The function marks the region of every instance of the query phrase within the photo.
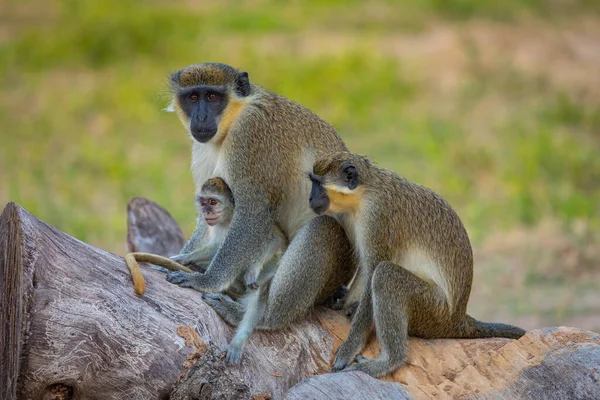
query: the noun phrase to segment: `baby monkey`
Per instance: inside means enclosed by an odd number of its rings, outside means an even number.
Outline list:
[[[243,348],[248,338],[256,326],[262,315],[270,281],[274,275],[281,256],[287,247],[288,240],[278,225],[274,225],[270,241],[262,256],[243,276],[245,287],[239,287],[240,276],[227,291],[231,295],[225,300],[235,302],[231,297],[238,298],[239,302],[245,307],[242,319],[237,328],[235,335],[227,349],[226,360],[228,364],[236,364],[241,360]],[[233,194],[223,179],[216,177],[207,180],[203,185],[197,199],[199,213],[209,226],[200,246],[191,252],[176,256],[171,258],[183,264],[190,263],[199,263],[208,265],[225,240],[233,217],[235,205]],[[205,298],[214,299],[222,299],[222,294],[204,294]]]
[[[178,255],[170,258],[184,265],[194,263],[206,268],[225,240],[229,230],[233,216],[235,205],[233,194],[225,181],[219,177],[213,177],[204,182],[196,199],[199,215],[205,220],[209,227],[201,245],[191,252]],[[272,277],[280,256],[287,245],[287,240],[279,226],[275,225],[271,239],[261,258],[244,275],[245,286],[249,289],[256,290],[260,286],[259,277],[264,282],[266,277]]]
[[[309,202],[314,212],[330,214],[340,222],[357,251],[360,262],[358,274],[347,297],[351,299],[360,294],[360,301],[352,322],[347,340],[338,349],[332,371],[359,370],[375,377],[385,376],[407,362],[407,335],[425,338],[480,338],[491,337],[520,338],[526,331],[507,324],[481,322],[465,314],[473,277],[473,254],[467,233],[458,215],[441,196],[388,170],[376,167],[365,157],[345,152],[329,154],[316,162],[310,175],[312,186]],[[363,348],[374,325],[382,350],[378,359],[363,359],[350,366]]]

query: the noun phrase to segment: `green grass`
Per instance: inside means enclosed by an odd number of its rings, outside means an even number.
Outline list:
[[[563,21],[561,14],[594,10],[593,3],[571,3],[565,9],[539,1],[431,2],[408,1],[401,7],[392,2],[312,2],[305,6],[266,1],[259,8],[246,1],[192,8],[165,2],[59,2],[54,5],[54,17],[40,25],[23,23],[0,47],[2,145],[0,154],[1,202],[15,200],[41,218],[80,238],[118,252],[125,232],[124,207],[130,196],[146,195],[166,206],[189,232],[193,225],[192,183],[188,168],[190,142],[174,116],[161,111],[169,100],[164,96],[166,77],[171,71],[198,61],[215,60],[244,67],[255,82],[308,106],[336,126],[353,151],[370,155],[377,162],[438,191],[455,205],[476,240],[490,231],[537,223],[541,218],[554,217],[566,223],[584,218],[597,225],[600,199],[600,161],[597,134],[600,123],[600,105],[554,87],[542,77],[503,65],[500,58],[497,67],[484,66],[476,49],[467,42],[462,49],[469,62],[461,83],[439,100],[418,67],[376,46],[381,39],[406,32],[410,36],[415,25],[466,23],[473,18],[513,21],[523,17]],[[486,115],[471,116],[471,110],[493,96],[509,109],[502,118],[486,120]],[[344,48],[333,52],[310,50],[315,43],[302,41],[305,32],[327,33]],[[473,121],[485,127],[483,134],[471,127]],[[297,18],[301,11],[307,15],[306,19]]]
[[[540,221],[555,220],[568,230],[581,225],[598,232],[600,221],[600,88],[581,71],[556,70],[570,63],[553,31],[579,32],[582,17],[600,24],[600,8],[597,1],[490,0],[426,1],[319,1],[299,2],[259,1],[188,2],[146,1],[67,1],[11,0],[0,6],[0,43],[0,204],[15,201],[43,220],[80,239],[121,254],[126,234],[125,207],[131,196],[147,196],[166,207],[189,235],[194,225],[193,185],[189,168],[191,142],[174,115],[161,111],[168,103],[166,84],[168,74],[186,65],[203,61],[218,61],[244,68],[254,82],[307,106],[333,124],[353,151],[369,155],[379,164],[436,190],[455,205],[478,249],[493,234],[537,227]],[[558,323],[567,315],[597,315],[598,309],[588,304],[598,284],[590,285],[598,259],[589,235],[580,234],[566,253],[559,249],[544,264],[560,263],[563,256],[581,253],[582,275],[546,272],[527,249],[516,249],[519,268],[506,268],[511,256],[504,255],[475,274],[473,314],[484,319],[505,319],[497,310],[507,310],[516,318],[532,315],[547,323]],[[524,67],[506,44],[512,32],[532,49],[553,48],[552,58]],[[570,303],[570,291],[581,291],[583,301]],[[582,78],[567,85],[555,77]],[[478,43],[482,32],[493,40]]]

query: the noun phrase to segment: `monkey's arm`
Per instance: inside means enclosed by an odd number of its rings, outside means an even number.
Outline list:
[[[172,260],[184,265],[195,264],[209,263],[217,252],[219,247],[219,243],[212,243],[204,245],[200,243],[197,248],[187,253],[182,252],[176,256],[170,258]]]
[[[283,238],[281,232],[274,232],[272,238],[269,242],[259,261],[252,266],[245,276],[245,283],[248,288],[252,290],[256,290],[260,283],[258,279],[262,272],[266,264],[269,264],[268,270],[263,272],[273,274],[277,264],[270,263],[270,261],[277,257],[276,255],[283,245]]]
[[[191,254],[195,250],[202,246],[208,229],[209,228],[203,218],[198,218],[196,228],[194,232],[188,241],[183,247],[178,255],[171,257],[172,260],[182,263],[183,261],[183,256],[187,254]]]
[[[177,272],[172,272],[167,275],[167,280],[172,283],[191,288],[204,292],[220,292],[227,289],[237,277],[249,270],[261,257],[268,246],[275,218],[272,208],[264,204],[265,195],[251,200],[241,199],[236,208],[229,232],[223,244],[219,249],[208,268],[205,274]]]

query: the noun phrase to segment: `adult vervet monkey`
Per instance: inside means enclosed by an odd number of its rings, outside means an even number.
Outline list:
[[[348,339],[339,347],[332,370],[360,370],[376,378],[386,375],[406,363],[407,335],[425,338],[479,338],[494,337],[519,338],[526,333],[520,328],[506,324],[481,322],[467,315],[466,310],[473,278],[473,254],[467,233],[458,215],[444,199],[429,189],[409,181],[393,172],[375,166],[365,157],[346,152],[339,152],[323,156],[317,161],[310,176],[312,188],[308,203],[317,214],[332,214],[344,227],[359,255],[359,274],[364,284],[350,289],[362,291],[362,297],[352,321]],[[355,364],[349,366],[364,346],[374,325],[382,350],[380,357],[373,360],[362,358]]]
[[[331,218],[316,218],[306,201],[311,188],[306,176],[319,154],[347,149],[332,127],[308,109],[250,82],[248,74],[223,64],[205,63],[189,66],[171,75],[172,102],[169,109],[175,111],[194,141],[192,153],[192,171],[198,189],[209,177],[220,176],[228,183],[235,199],[235,211],[228,234],[205,273],[172,272],[166,277],[170,282],[211,294],[223,291],[260,259],[267,249],[273,226],[277,223],[290,241],[288,249],[283,255],[270,286],[268,301],[259,328],[278,328],[304,317],[316,302],[323,301],[352,275],[355,265],[351,247],[341,227]],[[179,261],[200,246],[207,224],[200,218],[195,233],[175,260]]]

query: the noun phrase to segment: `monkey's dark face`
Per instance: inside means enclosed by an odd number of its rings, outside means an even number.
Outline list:
[[[241,72],[227,65],[216,63],[203,63],[189,66],[172,74],[170,78],[170,84],[174,98],[167,110],[176,111],[194,139],[204,144],[214,138],[217,142],[223,140],[229,128],[244,107],[249,102],[252,89],[247,72]]]
[[[221,198],[214,196],[199,196],[197,201],[203,216],[207,224],[212,227],[218,224],[225,224],[229,222],[231,215],[229,208],[226,206]]]
[[[314,173],[309,174],[312,185],[309,201],[310,206],[317,214],[328,213],[345,213],[357,209],[360,205],[362,190],[356,190],[359,184],[359,174],[355,166],[348,162],[344,162],[340,168],[333,167],[322,175],[318,175]]]
[[[312,173],[309,173],[309,179],[311,180],[312,186],[310,195],[309,200],[309,204],[311,208],[315,213],[320,214],[325,213],[328,209],[330,204],[330,200],[326,189],[323,185],[324,181],[323,177],[316,175]]]
[[[203,143],[208,142],[216,135],[223,112],[226,108],[229,100],[227,93],[223,87],[207,85],[182,88],[178,93],[178,100],[180,108],[189,121],[189,131],[196,141]]]

